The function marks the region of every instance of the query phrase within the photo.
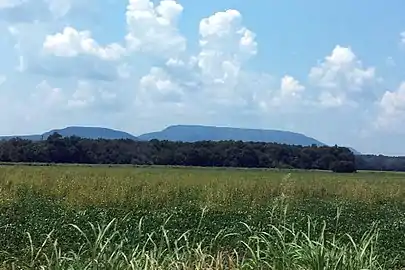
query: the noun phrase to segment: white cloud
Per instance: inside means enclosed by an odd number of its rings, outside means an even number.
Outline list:
[[[198,57],[198,64],[204,76],[213,81],[220,82],[224,82],[228,80],[233,80],[238,73],[243,63],[257,53],[257,44],[254,33],[242,25],[242,15],[236,10],[228,10],[224,12],[218,12],[211,16],[201,20],[199,30],[201,38],[200,41],[201,51]]]
[[[396,91],[386,91],[382,97],[378,105],[380,109],[376,125],[377,127],[386,131],[405,132],[403,128],[403,124],[405,120],[405,82],[402,82]]]
[[[340,107],[348,103],[347,102],[345,95],[341,94],[333,95],[332,93],[328,92],[321,92],[320,96],[319,97],[319,102],[323,107],[332,108]]]
[[[72,26],[65,26],[60,33],[52,34],[46,34],[42,42],[42,54],[33,54],[21,52],[25,70],[37,74],[50,75],[56,77],[75,77],[79,79],[101,80],[106,81],[129,78],[135,70],[140,76],[143,70],[150,68],[144,65],[149,61],[142,60],[148,55],[168,58],[168,64],[172,64],[177,55],[185,50],[185,38],[180,35],[177,28],[177,21],[183,10],[182,6],[175,1],[165,0],[155,6],[152,1],[138,0],[132,0],[128,3],[126,15],[128,33],[125,37],[126,43],[123,47],[118,42],[102,45],[93,38],[90,30],[79,31]],[[63,9],[69,11],[75,0],[63,0],[67,3],[60,3],[55,0],[46,0],[50,5],[54,3]],[[21,37],[21,31],[13,31],[18,33],[19,39],[18,44],[27,47]],[[134,64],[128,65],[128,63],[137,61],[137,69],[133,68]],[[112,61],[115,63],[106,63],[102,61]],[[140,62],[144,62],[143,67],[140,67]]]
[[[285,75],[281,80],[279,86],[270,88],[273,84],[268,84],[266,89],[263,93],[258,92],[259,96],[256,98],[258,105],[263,111],[271,113],[289,113],[297,111],[302,109],[302,107],[308,105],[303,94],[304,94],[306,88],[299,81],[293,77],[289,75]]]
[[[0,46],[8,60],[0,68],[0,74],[6,74],[7,80],[1,85],[2,97],[0,101],[3,115],[9,115],[14,121],[7,120],[7,125],[3,125],[3,131],[9,127],[30,132],[39,127],[44,130],[58,126],[88,124],[104,125],[134,132],[147,131],[171,124],[209,124],[275,128],[293,127],[299,130],[315,131],[318,124],[326,127],[316,133],[327,137],[339,128],[333,125],[340,120],[350,122],[350,130],[354,130],[361,118],[356,113],[367,112],[358,105],[364,103],[364,109],[375,101],[373,87],[377,81],[375,69],[363,64],[350,47],[336,46],[331,53],[310,70],[307,83],[306,74],[288,75],[277,77],[251,70],[249,61],[258,55],[258,45],[255,33],[245,25],[241,11],[230,9],[218,12],[201,19],[194,27],[198,35],[196,40],[189,40],[181,33],[179,25],[184,9],[181,1],[167,0],[128,0],[124,2],[87,0],[0,0],[0,26],[9,31],[0,33],[9,36],[1,41]],[[394,119],[404,119],[400,102],[404,94],[400,90],[379,97],[380,122],[392,125]],[[270,59],[266,63],[271,67],[278,64]],[[348,106],[339,111],[326,108]],[[187,10],[196,7],[184,5]]]
[[[239,85],[243,84],[241,79],[243,64],[257,53],[257,44],[254,33],[242,25],[242,16],[238,10],[228,10],[223,12],[218,12],[209,17],[202,19],[199,26],[200,40],[199,42],[201,50],[197,56],[191,59],[191,63],[195,64],[200,75],[201,85],[211,99],[218,104],[229,105],[233,102],[241,104]]]
[[[169,74],[161,68],[153,67],[148,74],[142,77],[140,81],[139,90],[137,94],[137,103],[150,102],[152,103],[157,101],[170,102],[180,102],[184,94],[182,88],[175,82],[173,80]]]
[[[43,46],[45,52],[61,57],[75,57],[81,54],[86,54],[95,56],[100,58],[104,60],[117,60],[121,58],[121,56],[125,54],[125,49],[116,43],[111,44],[104,47],[100,46],[91,36],[91,33],[88,31],[78,31],[71,27],[65,27],[62,33],[58,33],[54,35],[48,35],[45,40]]]
[[[376,82],[375,67],[363,67],[362,63],[353,52],[350,47],[344,47],[337,45],[329,56],[325,57],[324,61],[313,67],[310,71],[309,77],[311,84],[321,90],[320,99],[321,104],[327,106],[338,106],[353,103],[353,97],[360,98],[363,94],[366,96],[374,93],[366,93],[366,87],[372,85]],[[332,99],[329,101],[326,99]]]
[[[193,104],[192,108],[199,107],[213,113],[238,108],[245,108],[253,106],[255,92],[259,89],[251,89],[246,86],[253,84],[250,76],[246,76],[243,66],[246,61],[257,53],[257,44],[251,31],[242,25],[242,16],[237,10],[229,10],[224,12],[219,12],[201,20],[200,25],[200,51],[195,55],[184,57],[179,56],[174,52],[173,56],[166,60],[166,69],[156,67],[151,69],[149,73],[141,78],[137,100],[144,100],[140,103],[154,100],[158,102],[171,102],[184,106],[186,102]]]
[[[169,67],[184,67],[186,64],[183,60],[174,58],[171,58],[166,61],[166,65]]]
[[[83,81],[79,81],[78,84],[76,91],[74,92],[72,96],[67,102],[68,107],[74,108],[75,109],[80,108],[84,108],[93,106],[96,100],[95,94],[93,89],[90,83]]]
[[[79,81],[77,84],[76,89],[68,100],[66,105],[71,109],[75,109],[100,110],[104,111],[111,110],[115,111],[120,110],[119,107],[122,103],[119,99],[118,95],[119,91],[113,91],[105,87],[98,86],[90,82],[86,81]]]
[[[282,97],[289,97],[291,98],[300,97],[302,92],[306,89],[305,88],[304,86],[300,84],[300,82],[291,76],[287,75],[282,78],[281,83],[281,89],[280,89]]]
[[[7,28],[15,43],[12,49],[15,61],[14,67],[17,71],[40,76],[49,76],[57,78],[73,79],[71,78],[107,81],[117,80],[122,75],[124,63],[119,62],[121,57],[125,56],[125,49],[115,42],[105,46],[100,45],[91,35],[89,31],[78,31],[72,27],[65,27],[61,33],[49,34],[57,32],[56,28],[61,29],[56,26],[50,26],[45,23],[38,24],[23,24],[12,25]]]
[[[186,40],[179,32],[177,25],[178,19],[183,11],[183,7],[175,1],[171,0],[163,0],[156,6],[151,0],[130,0],[127,7],[126,16],[127,27],[129,32],[126,37],[127,45],[130,50],[169,58],[179,54],[186,50]]]
[[[62,114],[64,117],[67,114],[81,117],[85,117],[85,114],[90,115],[108,113],[112,114],[127,109],[128,104],[132,103],[130,102],[131,95],[126,94],[119,89],[115,89],[113,83],[96,83],[89,81],[79,80],[75,83],[70,84],[63,87],[54,87],[52,83],[46,80],[44,80],[39,83],[31,94],[28,102],[33,105],[39,102],[42,106],[38,107],[40,112],[46,111],[53,114]]]
[[[35,91],[33,91],[31,95],[31,99],[34,103],[36,102],[40,102],[42,111],[43,110],[57,108],[57,107],[62,108],[64,105],[65,98],[61,88],[51,86],[49,82],[47,80],[43,80],[35,87]]]

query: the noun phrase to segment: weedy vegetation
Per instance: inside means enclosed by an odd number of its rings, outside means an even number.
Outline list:
[[[353,174],[339,174],[311,171],[179,168],[160,167],[12,166],[2,166],[0,172],[0,269],[366,269],[402,269],[405,265],[405,173],[362,172]]]

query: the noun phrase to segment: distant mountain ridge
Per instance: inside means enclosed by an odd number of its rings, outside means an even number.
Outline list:
[[[273,142],[283,144],[293,144],[306,146],[315,144],[321,146],[325,145],[325,144],[313,138],[308,137],[302,134],[286,131],[273,130],[251,129],[236,128],[193,125],[177,125],[173,126],[170,126],[161,131],[157,132],[147,133],[137,137],[141,140],[149,140],[153,139],[175,141],[193,142],[206,140],[211,141],[231,140],[242,141],[267,142]]]
[[[56,132],[65,137],[74,136],[91,139],[100,139],[98,138],[107,139],[127,139],[138,140],[136,136],[133,135],[126,132],[121,131],[108,128],[98,127],[88,127],[73,126],[62,129],[58,129],[52,130],[43,134],[45,138],[52,134]]]
[[[54,129],[50,131],[38,135],[8,136],[4,136],[0,137],[0,140],[6,140],[19,137],[18,138],[30,140],[37,141],[45,139],[55,132],[56,132],[65,137],[74,136],[91,139],[100,139],[98,138],[107,139],[125,139],[138,140],[136,136],[133,135],[126,132],[121,131],[107,128],[97,127],[70,126],[72,127],[68,127],[61,129]]]
[[[91,139],[126,139],[148,141],[153,139],[162,140],[190,142],[203,141],[212,141],[231,140],[276,143],[308,146],[313,145],[326,146],[326,144],[303,134],[287,131],[256,129],[250,129],[227,127],[222,127],[195,125],[172,125],[160,131],[143,134],[137,137],[129,133],[108,128],[98,127],[72,126],[60,129],[55,129],[42,134],[17,136],[1,136],[0,140],[6,140],[18,137],[24,139],[36,141],[45,139],[55,131],[63,136],[76,136]],[[355,150],[350,148],[357,156],[361,154]]]

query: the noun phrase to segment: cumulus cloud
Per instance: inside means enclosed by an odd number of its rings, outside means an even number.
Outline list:
[[[352,103],[354,102],[353,97],[359,98],[362,94],[367,95],[372,93],[365,93],[368,87],[376,82],[376,75],[374,67],[364,67],[361,61],[359,60],[350,47],[344,47],[337,45],[329,56],[325,57],[323,61],[310,70],[309,79],[313,86],[318,87],[321,91],[319,98],[320,103],[326,107],[333,106],[339,106]]]
[[[402,82],[398,88],[394,91],[386,91],[379,102],[379,113],[376,124],[380,129],[393,131],[397,132],[400,131],[404,132],[402,127],[405,120],[405,82]]]
[[[255,92],[248,88],[247,85],[254,83],[245,73],[243,64],[257,53],[257,44],[255,40],[255,34],[242,25],[242,16],[237,10],[228,10],[223,12],[219,12],[201,20],[199,29],[200,39],[200,51],[195,55],[184,56],[178,55],[174,51],[172,56],[166,60],[165,67],[154,67],[144,76],[140,80],[139,88],[137,92],[137,100],[145,103],[153,100],[157,102],[171,102],[183,106],[187,103],[195,104],[200,107],[213,112],[237,107],[242,108],[252,106]],[[167,17],[176,17],[177,12],[171,12],[172,16]],[[157,7],[164,6],[163,2]],[[147,8],[153,7],[150,3]]]
[[[115,91],[110,87],[99,85],[86,81],[78,81],[77,85],[75,90],[68,100],[66,105],[71,109],[76,109],[97,111],[101,110],[103,112],[120,111],[123,103],[118,94],[120,94],[120,91],[116,90]]]
[[[167,58],[168,60],[177,58],[178,53],[183,52],[186,48],[185,38],[180,35],[177,28],[177,21],[183,10],[182,6],[175,1],[165,0],[156,5],[150,0],[132,0],[128,3],[126,15],[128,34],[120,40],[104,45],[100,44],[92,35],[91,30],[79,30],[73,26],[58,27],[59,23],[43,23],[19,25],[13,25],[9,27],[9,31],[16,41],[15,49],[19,60],[18,70],[60,78],[65,77],[92,80],[110,81],[129,77],[134,70],[138,71],[138,77],[143,70],[148,69],[145,57],[147,55]],[[78,0],[41,0],[41,9],[47,8],[59,14],[66,15],[79,6]],[[137,62],[137,68],[133,69],[133,61]],[[140,62],[143,62],[143,67],[139,66]],[[30,3],[34,0],[25,0]],[[131,62],[132,68],[127,64]],[[114,63],[104,63],[109,61]]]
[[[129,49],[133,51],[147,53],[155,56],[168,57],[168,58],[176,55],[186,50],[186,40],[179,32],[177,25],[179,17],[183,11],[183,7],[175,1],[171,0],[163,0],[156,6],[151,0],[130,0],[126,12],[126,18],[128,33],[125,38]]]
[[[231,85],[235,83],[242,65],[246,61],[252,56],[257,53],[257,44],[254,33],[242,25],[242,16],[238,10],[228,10],[224,12],[218,12],[207,18],[202,19],[200,23],[199,31],[201,39],[200,40],[201,51],[197,57],[198,66],[201,70],[204,79],[210,82]]]
[[[290,97],[294,98],[296,97],[300,97],[301,93],[305,90],[305,87],[304,86],[300,84],[300,82],[291,76],[287,75],[283,77],[281,81],[281,95],[284,97]]]
[[[255,40],[255,34],[242,24],[242,16],[238,10],[227,10],[222,12],[218,12],[201,20],[199,25],[199,29],[200,41],[199,39],[200,50],[198,54],[185,61],[170,59],[165,65],[185,68],[194,72],[194,83],[187,82],[192,88],[197,89],[205,94],[206,102],[218,106],[238,106],[247,105],[254,94],[253,92],[248,93],[249,95],[241,89],[241,85],[245,85],[243,68],[245,63],[253,56],[257,54],[257,43]],[[245,96],[249,100],[243,100]]]
[[[117,43],[113,43],[104,47],[100,46],[91,36],[90,31],[78,31],[71,27],[65,27],[62,32],[54,35],[48,35],[45,40],[43,46],[44,51],[53,55],[61,57],[75,57],[81,54],[86,54],[95,56],[100,58],[104,60],[118,60],[125,53],[125,49]]]
[[[78,0],[0,0],[0,19],[12,38],[13,44],[3,50],[12,61],[8,61],[6,70],[0,68],[0,72],[7,76],[6,86],[2,85],[2,93],[9,91],[0,101],[4,112],[13,106],[13,118],[31,133],[32,127],[53,128],[57,125],[74,125],[93,123],[127,129],[132,132],[147,131],[167,125],[182,123],[276,127],[305,126],[305,119],[295,120],[305,114],[312,121],[321,121],[326,108],[351,105],[355,106],[361,101],[374,101],[368,97],[377,79],[375,68],[364,65],[350,47],[336,46],[331,53],[310,70],[308,79],[304,73],[274,77],[270,74],[250,70],[250,61],[259,55],[259,47],[254,30],[247,27],[241,12],[234,9],[219,11],[200,19],[194,27],[197,32],[197,40],[188,40],[179,27],[185,9],[179,0],[129,0],[120,7],[114,1]],[[379,104],[383,119],[400,119],[400,105],[394,103],[401,99],[396,91],[391,94],[386,93]],[[115,32],[102,32],[107,22]],[[90,17],[98,13],[98,20],[86,19],[87,13]],[[332,119],[340,119],[337,112]],[[391,112],[393,106],[397,107],[395,113]],[[120,15],[116,11],[126,11]],[[20,93],[14,89],[24,89]]]
[[[114,113],[119,112],[127,106],[126,103],[129,96],[122,96],[123,92],[119,89],[114,89],[114,84],[106,83],[96,83],[84,80],[79,80],[75,83],[69,84],[62,87],[54,87],[55,83],[52,83],[46,80],[42,80],[35,88],[31,94],[28,102],[32,104],[41,103],[41,111],[46,111],[56,113],[82,115],[84,113],[93,115],[95,113]]]
[[[57,109],[61,110],[65,109],[65,104],[66,98],[61,88],[52,86],[47,80],[43,80],[37,84],[33,92],[31,92],[29,101],[33,103],[31,104],[40,103],[41,107],[34,106],[35,108],[42,112],[48,110],[52,110]]]
[[[171,67],[175,67],[173,68],[180,67],[184,67],[186,64],[183,60],[175,58],[170,58],[165,62],[166,66]]]
[[[261,93],[259,91],[259,95],[256,99],[260,108],[266,112],[289,113],[302,109],[302,107],[308,105],[306,100],[304,100],[304,93],[306,88],[298,80],[293,77],[289,75],[284,75],[281,79],[278,87],[274,87],[273,84],[267,84],[267,87],[265,91]]]
[[[12,25],[8,27],[8,31],[12,37],[15,43],[11,49],[15,57],[15,68],[17,71],[36,75],[70,79],[74,78],[83,79],[107,81],[116,80],[122,76],[124,63],[119,61],[125,54],[125,49],[121,47],[118,43],[112,43],[105,46],[100,45],[96,40],[92,38],[90,31],[78,31],[72,27],[67,27],[63,28],[62,32],[54,34],[57,30],[53,27],[49,27],[45,24],[33,25],[26,24],[24,25]]]
[[[146,102],[153,102],[157,101],[172,102],[181,102],[183,95],[183,90],[166,71],[161,68],[153,67],[147,75],[143,76],[140,80],[139,90],[137,94],[137,103]]]

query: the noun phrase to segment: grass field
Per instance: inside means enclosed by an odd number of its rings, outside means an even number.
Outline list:
[[[62,269],[391,269],[400,269],[405,266],[405,173],[363,172],[352,174],[335,174],[327,172],[261,170],[146,167],[26,166],[2,166],[0,170],[0,250],[0,258],[4,269]]]

